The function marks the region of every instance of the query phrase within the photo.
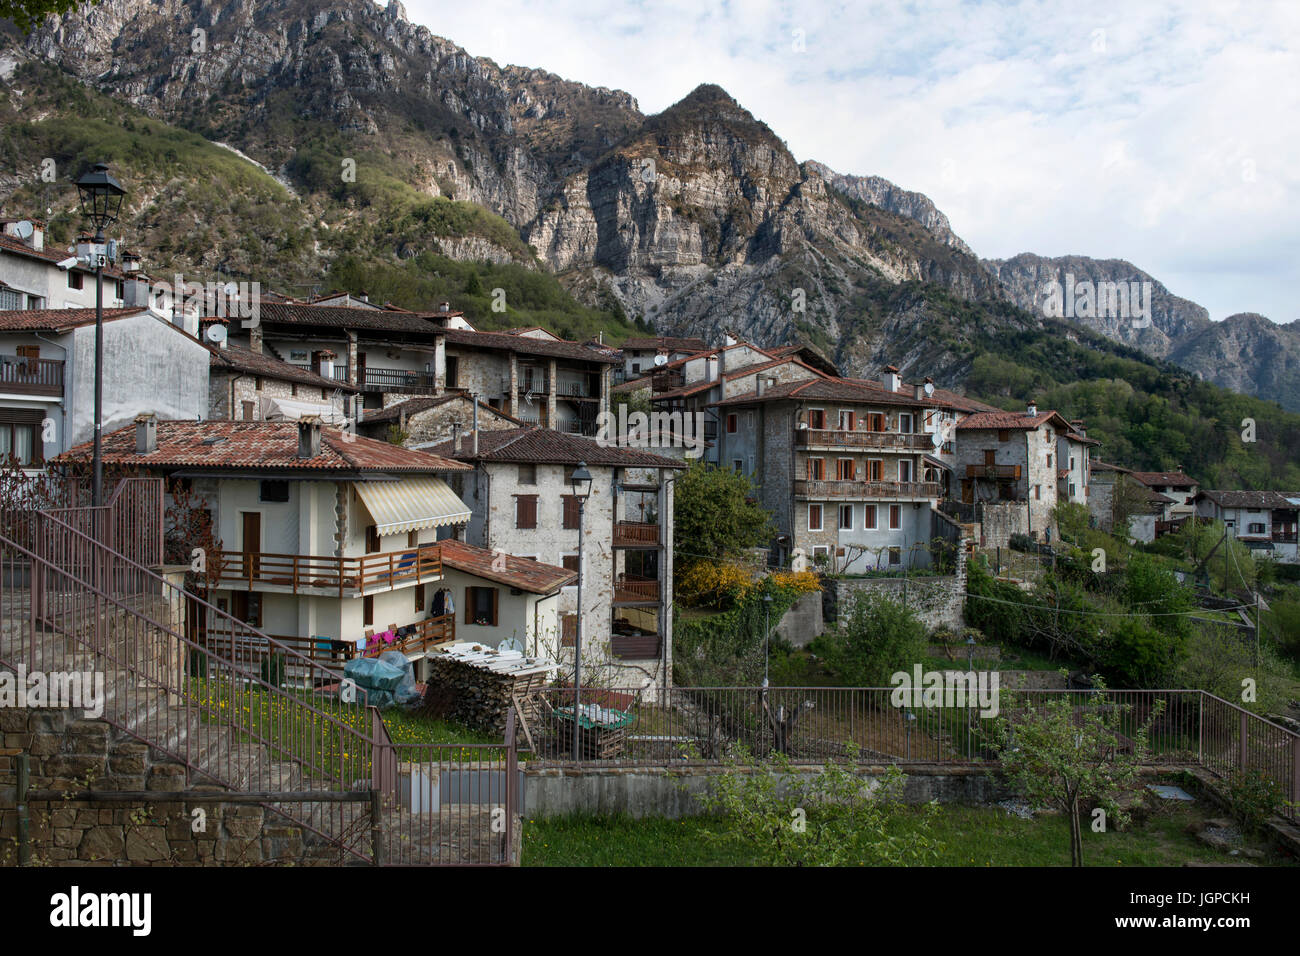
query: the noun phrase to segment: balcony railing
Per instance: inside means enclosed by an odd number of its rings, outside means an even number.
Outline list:
[[[434,390],[436,385],[435,375],[427,372],[395,368],[378,368],[369,366],[364,369],[364,380],[358,382],[358,386],[368,391],[401,392],[421,392]]]
[[[661,655],[661,639],[658,634],[648,633],[621,634],[616,631],[610,635],[610,649],[612,656],[622,659],[647,660],[656,659]]]
[[[659,525],[654,523],[623,521],[617,521],[614,526],[613,539],[613,545],[617,547],[640,547],[657,546],[660,542],[660,534]]]
[[[568,433],[583,435],[589,437],[594,437],[598,431],[598,427],[595,420],[586,421],[579,419],[567,419],[559,422],[557,430]]]
[[[684,387],[685,383],[685,373],[679,369],[669,372],[654,373],[651,380],[652,390],[658,392]]]
[[[660,599],[660,588],[658,580],[643,578],[622,573],[615,580],[614,595],[614,604],[628,603],[657,603]]]
[[[1273,532],[1271,537],[1274,543],[1295,543],[1300,542],[1300,536],[1295,532]]]
[[[218,551],[219,562],[215,568],[210,560],[209,569],[220,587],[246,586],[250,590],[270,587],[291,589],[294,593],[304,589],[335,592],[339,597],[392,589],[439,578],[441,574],[440,550],[436,544],[396,551],[349,557],[338,557],[228,551]]]
[[[549,393],[549,377],[544,373],[518,375],[516,380],[518,391],[522,393],[531,392],[536,394]]]
[[[434,647],[455,642],[455,614],[446,614],[429,618],[403,627],[389,628],[397,633],[396,641],[388,642],[382,639],[382,634],[366,634],[365,648],[358,653],[354,644],[351,656],[376,657],[389,650],[398,650],[405,654],[423,653]]]
[[[592,390],[587,382],[575,381],[557,381],[556,394],[564,398],[592,399],[598,397]]]
[[[795,429],[795,444],[800,447],[821,447],[833,449],[860,449],[910,451],[932,451],[934,447],[930,434],[853,430],[825,429]]]
[[[1022,472],[1022,465],[1003,465],[970,464],[966,465],[966,479],[985,479],[989,480],[1006,479],[1020,479]]]
[[[942,491],[938,482],[911,482],[846,480],[842,481],[822,480],[795,480],[794,485],[794,496],[804,498],[905,499],[921,499],[940,498]]]
[[[63,393],[64,361],[51,359],[0,356],[0,391],[24,394],[61,397]]]

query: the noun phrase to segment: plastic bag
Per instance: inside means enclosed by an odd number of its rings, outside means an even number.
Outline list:
[[[413,664],[399,651],[387,651],[380,655],[380,661],[402,670],[403,674],[401,681],[392,691],[392,698],[398,705],[409,706],[419,701],[422,697],[416,687]]]
[[[392,691],[400,685],[406,675],[406,670],[382,659],[365,657],[349,660],[344,667],[344,676],[354,681],[358,686],[370,691]],[[395,653],[405,662],[404,656],[397,652],[385,652],[383,658]]]

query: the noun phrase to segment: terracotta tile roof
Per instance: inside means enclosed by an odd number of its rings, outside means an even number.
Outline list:
[[[134,424],[114,431],[103,438],[104,463],[160,469],[191,468],[351,473],[364,472],[403,472],[426,473],[468,470],[468,466],[438,456],[355,435],[345,435],[340,429],[327,427],[322,430],[321,453],[310,460],[297,458],[298,422],[250,422],[200,421],[158,421],[156,452],[137,455]],[[54,458],[54,464],[91,461],[93,442],[87,441]]]
[[[917,407],[944,407],[945,403],[932,398],[916,399],[910,395],[889,392],[859,380],[821,377],[805,381],[781,383],[765,388],[762,397],[753,392],[714,403],[718,406],[749,404],[790,400],[795,401],[822,401],[898,405]]]
[[[768,353],[777,358],[797,357],[825,374],[835,377],[839,377],[839,370],[836,365],[811,346],[804,344],[795,344],[765,349]]]
[[[27,310],[0,310],[0,331],[38,331],[62,333],[72,329],[94,324],[96,320],[96,309],[90,308]],[[104,320],[108,321],[147,313],[158,316],[147,308],[138,306],[127,308],[105,308],[103,312]]]
[[[439,315],[445,316],[450,313],[414,313],[396,312],[378,308],[351,308],[335,306],[276,302],[261,302],[259,309],[260,320],[265,325],[304,327],[318,326],[332,328],[407,334],[430,337],[443,332],[443,327],[430,319]]]
[[[205,344],[211,354],[210,366],[213,371],[226,371],[251,374],[269,378],[318,386],[329,390],[338,389],[349,392],[357,392],[361,390],[345,382],[328,379],[309,370],[286,363],[268,354],[229,344],[223,348]]]
[[[702,338],[676,337],[669,337],[665,336],[650,338],[629,338],[622,345],[622,350],[661,350],[666,352],[677,351],[700,352],[706,351],[710,348]]]
[[[403,412],[409,417],[454,401],[462,400],[470,403],[468,395],[458,392],[450,392],[440,396],[431,396],[417,397],[393,404],[381,409],[368,410],[363,415],[361,423],[366,424],[399,420]],[[500,418],[524,426],[523,422],[489,405],[480,399],[478,403],[480,409]]]
[[[549,594],[577,581],[577,572],[525,558],[503,554],[505,569],[501,570],[497,555],[492,551],[452,539],[439,542],[442,565],[479,577],[536,594]]]
[[[1300,493],[1267,491],[1239,490],[1204,490],[1197,495],[1197,500],[1204,498],[1214,502],[1223,508],[1260,508],[1293,510],[1300,506]]]
[[[631,448],[600,444],[594,439],[533,426],[522,428],[479,432],[477,460],[512,462],[529,462],[577,465],[581,460],[590,465],[616,467],[685,468],[683,461]],[[476,460],[470,451],[472,438],[462,435],[459,450],[453,450],[450,440],[431,446],[430,452],[461,460]]]
[[[1021,412],[981,412],[970,415],[957,424],[957,430],[1033,430],[1055,419],[1063,432],[1071,431],[1068,421],[1055,410],[1046,410],[1033,417]]]
[[[1180,471],[1172,472],[1144,472],[1134,471],[1130,474],[1145,485],[1152,486],[1193,487],[1197,485],[1196,480]]]
[[[622,358],[611,349],[590,347],[584,344],[564,340],[554,341],[500,332],[482,332],[448,328],[445,332],[446,344],[485,349],[491,349],[608,364],[621,364]]]

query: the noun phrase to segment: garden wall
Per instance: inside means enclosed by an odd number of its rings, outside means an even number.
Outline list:
[[[851,607],[858,594],[867,593],[882,595],[911,609],[929,629],[964,627],[963,611],[967,581],[965,562],[958,560],[956,574],[949,576],[934,576],[911,578],[839,578],[828,581],[828,596],[833,607],[827,609],[827,620],[836,620]]]

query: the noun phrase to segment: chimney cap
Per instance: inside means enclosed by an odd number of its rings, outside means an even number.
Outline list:
[[[884,368],[884,372],[888,373],[899,374],[899,369],[893,365],[889,365]]]

